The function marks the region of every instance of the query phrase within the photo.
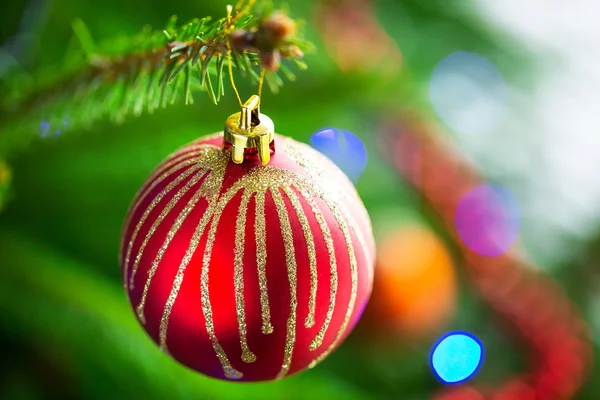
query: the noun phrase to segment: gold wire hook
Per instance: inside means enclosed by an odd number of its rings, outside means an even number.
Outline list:
[[[232,55],[231,57],[232,50],[229,35],[233,25],[232,22],[232,12],[233,8],[231,5],[227,5],[227,27],[225,32],[227,37],[226,42],[227,51],[228,71],[229,76],[231,85],[240,106],[244,106],[243,105],[241,98],[236,86],[233,74],[232,63]]]
[[[265,68],[261,68],[260,79],[259,78],[258,95],[261,99],[262,97],[262,90],[264,82],[265,76]]]
[[[244,108],[245,106],[237,89],[233,75],[232,62],[232,52],[233,50],[229,38],[227,38],[226,43],[227,47],[228,69],[231,85],[241,107]],[[230,5],[227,5],[227,34],[231,33],[230,30],[231,30],[236,19],[247,13],[254,4],[256,0],[249,0],[245,8],[241,11],[237,11],[235,16],[232,17],[232,12],[234,8]],[[259,104],[262,95],[262,91],[264,84],[266,70],[263,66],[261,69],[258,85],[258,91],[257,95]],[[240,0],[237,4],[235,9],[237,10],[244,2],[244,0]],[[250,98],[253,99],[254,96]]]

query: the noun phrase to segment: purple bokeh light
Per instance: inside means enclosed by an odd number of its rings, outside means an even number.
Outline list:
[[[493,257],[505,253],[512,245],[518,236],[520,225],[519,211],[517,202],[511,191],[503,186],[486,184],[475,188],[465,194],[457,206],[455,220],[457,231],[462,241],[473,251],[481,255]]]

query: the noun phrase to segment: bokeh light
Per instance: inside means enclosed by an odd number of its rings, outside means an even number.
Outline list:
[[[45,120],[42,120],[40,124],[38,133],[40,137],[45,138],[49,136],[49,134],[51,127],[49,122]]]
[[[487,59],[477,54],[463,51],[457,51],[444,58],[435,68],[431,78],[429,88],[430,100],[438,116],[455,132],[467,135],[478,134],[484,134],[498,127],[506,112],[507,100],[507,89],[503,77],[494,65]]]
[[[365,148],[360,138],[348,131],[334,128],[325,128],[313,134],[310,139],[310,145],[317,150],[329,158],[345,173],[355,185],[366,167],[367,157]]]
[[[510,190],[503,186],[486,184],[477,187],[464,194],[457,207],[455,217],[456,229],[463,243],[473,251],[484,256],[497,256],[503,254],[512,246],[519,232],[520,222],[518,205],[514,196]]]
[[[397,335],[408,336],[412,339],[428,338],[432,335],[437,336],[445,327],[454,315],[458,290],[452,258],[444,242],[428,227],[415,222],[398,223],[396,216],[396,228],[377,239],[377,264],[372,296],[365,316],[372,330],[379,329],[388,337],[396,340]],[[394,215],[374,215],[375,226],[381,227],[385,224],[394,224]]]
[[[372,1],[355,0],[351,1],[317,1],[314,13],[317,26],[322,35],[323,41],[329,55],[334,60],[343,73],[357,73],[370,74],[371,79],[393,77],[397,76],[402,67],[403,59],[402,53],[396,42],[383,27],[376,14],[376,10]]]
[[[483,345],[474,335],[464,332],[454,332],[448,334],[440,339],[435,345],[431,354],[431,366],[437,377],[445,383],[458,383],[467,380],[475,374],[481,365],[483,358]]]
[[[45,138],[49,138],[53,136],[57,136],[61,134],[61,130],[54,127],[51,124],[48,120],[42,120],[39,125],[39,129],[38,133],[40,137]],[[64,120],[63,119],[62,124],[65,128],[69,125],[68,121]]]

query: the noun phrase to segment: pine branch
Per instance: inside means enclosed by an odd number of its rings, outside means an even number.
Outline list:
[[[15,75],[9,84],[13,92],[0,107],[0,154],[5,154],[14,147],[24,144],[36,137],[57,135],[68,129],[90,126],[95,121],[107,117],[118,124],[130,115],[140,116],[144,111],[152,113],[159,107],[163,108],[182,99],[187,104],[194,104],[194,92],[205,91],[215,105],[225,93],[225,74],[235,69],[245,78],[258,83],[261,68],[267,70],[266,79],[271,90],[276,91],[283,83],[279,73],[293,80],[293,74],[279,60],[290,60],[302,69],[307,68],[302,60],[303,52],[311,48],[311,44],[304,41],[298,33],[296,23],[281,11],[274,11],[270,2],[260,8],[251,0],[245,5],[241,1],[234,11],[229,6],[227,17],[212,21],[210,17],[195,20],[177,27],[177,18],[173,16],[164,30],[154,31],[147,27],[135,37],[113,42],[111,47],[98,50],[86,26],[78,19],[72,26],[81,47],[67,57],[62,75],[55,79],[50,79],[42,73],[37,79],[24,79],[25,73]],[[233,74],[229,78],[234,87]]]

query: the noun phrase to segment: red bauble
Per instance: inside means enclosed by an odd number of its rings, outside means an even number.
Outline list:
[[[339,345],[354,327],[370,295],[373,277],[374,246],[369,218],[352,184],[332,162],[308,146],[278,135],[268,165],[261,165],[255,153],[250,152],[240,165],[231,161],[231,152],[223,148],[223,138],[219,136],[202,138],[175,152],[160,165],[139,192],[130,209],[125,226],[121,255],[124,283],[136,314],[150,336],[167,353],[188,367],[215,378],[260,381],[281,378],[314,366]]]

